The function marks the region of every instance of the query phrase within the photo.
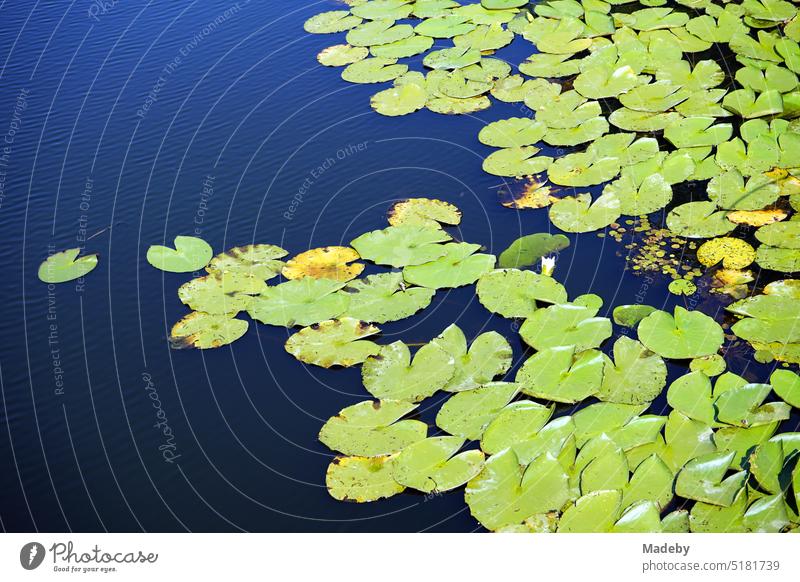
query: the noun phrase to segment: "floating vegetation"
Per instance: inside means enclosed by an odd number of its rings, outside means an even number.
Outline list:
[[[38,278],[45,283],[52,284],[67,282],[81,278],[90,272],[97,266],[98,260],[97,254],[86,255],[78,258],[81,248],[74,248],[52,254],[39,266],[38,273]]]
[[[154,267],[164,271],[180,273],[199,271],[207,266],[213,255],[213,251],[210,245],[200,238],[187,236],[177,236],[174,240],[175,248],[158,245],[153,245],[148,248],[146,257],[148,262]]]

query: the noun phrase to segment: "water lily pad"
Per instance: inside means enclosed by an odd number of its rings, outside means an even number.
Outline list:
[[[360,24],[362,19],[351,14],[349,10],[334,10],[316,14],[304,22],[304,31],[315,34],[320,34],[342,32],[350,29]]]
[[[711,355],[717,352],[724,342],[724,335],[721,327],[710,317],[698,311],[689,311],[679,306],[675,308],[674,316],[662,311],[655,311],[640,322],[638,328],[638,333],[640,341],[653,352],[669,359],[686,359]]]
[[[329,465],[326,474],[326,485],[329,493],[334,499],[359,503],[369,502],[393,496],[404,491],[405,487],[394,480],[392,470],[392,465],[395,457],[390,455],[375,457],[337,457]]]
[[[434,42],[432,38],[415,34],[396,41],[384,44],[370,46],[369,51],[373,56],[394,59],[404,58],[414,56],[428,51],[433,46]]]
[[[541,258],[552,253],[556,253],[567,248],[571,242],[565,235],[558,234],[554,235],[547,233],[536,233],[518,238],[504,251],[498,257],[498,266],[502,268],[516,268],[532,266],[538,263]]]
[[[479,62],[481,59],[481,52],[468,46],[459,46],[461,47],[446,48],[430,52],[424,57],[423,62],[424,66],[433,69],[460,69]]]
[[[757,175],[749,178],[746,184],[743,177],[735,168],[711,179],[708,188],[708,195],[720,208],[742,210],[758,210],[775,202],[780,194],[780,188],[777,182],[769,176],[763,175]]]
[[[490,382],[480,387],[470,390],[459,392],[450,397],[440,409],[436,417],[436,425],[443,430],[451,434],[470,440],[479,440],[489,424],[519,392],[520,386],[514,383],[502,382]]]
[[[303,278],[267,287],[257,296],[249,299],[244,307],[252,318],[265,324],[292,327],[296,325],[305,326],[317,323],[340,316],[347,310],[350,303],[350,296],[337,293],[346,282],[325,279]]]
[[[746,119],[775,115],[782,113],[784,109],[782,96],[780,92],[776,90],[770,90],[763,93],[757,94],[751,89],[740,89],[728,93],[723,100],[722,105],[727,109]]]
[[[347,44],[338,44],[323,49],[317,56],[317,60],[324,66],[334,67],[345,66],[364,59],[369,55],[369,49],[365,47],[354,47]]]
[[[414,29],[410,25],[404,24],[396,25],[394,19],[382,19],[365,22],[353,28],[346,34],[346,42],[353,46],[368,46],[388,44],[410,37],[414,34]]]
[[[492,312],[508,318],[522,318],[531,316],[537,309],[537,301],[548,303],[562,303],[567,301],[567,293],[563,286],[551,277],[535,273],[531,271],[523,271],[515,269],[498,269],[485,274],[479,279],[477,286],[477,294],[482,305]]]
[[[766,245],[790,249],[800,249],[800,222],[796,221],[789,221],[787,222],[775,223],[759,228],[756,232],[756,238],[761,242]]]
[[[404,448],[392,463],[393,478],[400,484],[426,493],[447,491],[457,488],[476,476],[483,468],[484,454],[479,450],[470,450],[456,454],[464,442],[460,437],[442,436],[421,440]]]
[[[772,390],[771,386],[767,384],[747,384],[726,390],[716,398],[715,405],[718,420],[727,424],[746,428],[764,425],[779,421],[788,419],[792,408],[784,402],[762,403]]]
[[[776,394],[787,403],[796,408],[800,408],[800,377],[795,373],[788,370],[776,370],[770,377],[770,381]]]
[[[480,276],[493,268],[496,260],[494,255],[475,253],[480,249],[480,245],[467,243],[449,243],[444,246],[445,254],[439,258],[420,265],[406,266],[403,270],[403,276],[406,281],[415,285],[432,289],[448,288],[457,287],[474,283]]]
[[[406,344],[401,341],[381,347],[380,351],[366,360],[362,368],[362,378],[365,388],[375,397],[381,399],[390,399],[417,402],[430,396],[446,385],[453,376],[455,368],[454,358],[440,346],[432,342],[421,347],[416,353],[412,361],[410,350]]]
[[[574,81],[575,90],[585,97],[591,99],[602,99],[613,98],[634,88],[639,81],[637,74],[630,65],[624,65],[617,67],[613,65],[608,67],[602,67],[590,68],[581,72]]]
[[[375,94],[370,100],[370,104],[373,109],[382,115],[389,116],[397,116],[406,115],[423,108],[426,104],[428,96],[423,85],[412,83],[405,83],[382,91]]]
[[[538,350],[561,346],[574,346],[577,351],[598,347],[606,339],[612,334],[611,323],[608,318],[596,317],[599,307],[580,305],[577,299],[571,304],[560,304],[537,310],[526,320],[520,328],[520,334],[524,342]]]
[[[615,323],[626,327],[633,327],[657,309],[649,305],[635,304],[632,305],[621,305],[614,308],[613,313],[613,318]]]
[[[621,107],[612,112],[607,120],[613,125],[627,131],[648,132],[660,131],[673,124],[682,118],[681,114],[677,112],[647,112]]]
[[[687,99],[691,95],[690,91],[668,81],[657,81],[652,83],[636,86],[619,97],[620,103],[629,109],[640,111],[658,113],[667,111]]]
[[[697,257],[699,262],[705,266],[709,267],[717,264],[721,262],[726,269],[742,269],[748,266],[755,260],[756,252],[750,244],[740,239],[729,237],[720,237],[705,242],[697,249]]]
[[[147,261],[153,266],[164,271],[181,273],[198,271],[205,267],[211,259],[213,251],[210,245],[200,238],[187,236],[177,236],[174,240],[175,249],[159,245],[149,246],[147,253]],[[79,253],[75,252],[70,262]],[[72,251],[64,251],[68,253]],[[89,264],[85,262],[81,264]]]
[[[359,254],[350,247],[336,246],[329,246],[309,250],[299,254],[287,262],[282,271],[283,276],[289,279],[297,279],[308,277],[341,281],[347,281],[356,277],[363,271],[364,267],[363,263],[351,263],[359,258]]]
[[[715,146],[731,138],[732,132],[732,125],[727,123],[714,124],[715,118],[698,116],[684,118],[669,126],[664,131],[664,137],[676,147],[681,148],[686,148],[702,146]]]
[[[467,340],[462,330],[456,324],[452,324],[431,342],[439,346],[452,356],[455,366],[454,374],[443,388],[445,391],[456,392],[473,389],[490,382],[496,377],[505,373],[511,367],[513,352],[511,346],[503,336],[496,332],[486,332],[477,336],[467,350]]]
[[[676,494],[686,498],[711,504],[726,507],[732,504],[736,495],[743,485],[747,475],[744,471],[739,472],[725,478],[729,466],[734,457],[734,453],[713,453],[699,457],[687,463],[677,476],[675,487]]]
[[[485,527],[490,530],[496,530],[506,526],[522,523],[528,517],[559,509],[569,500],[570,496],[567,474],[557,459],[549,454],[541,455],[525,468],[520,465],[514,451],[510,448],[488,458],[481,473],[467,484],[465,499],[473,516]]]
[[[501,149],[489,155],[483,162],[483,171],[498,176],[519,177],[541,173],[547,169],[553,161],[552,157],[535,155],[541,150],[534,146],[521,146]]]
[[[379,352],[380,347],[372,341],[362,339],[376,334],[380,331],[377,327],[353,318],[340,318],[342,319],[328,320],[302,329],[290,337],[285,344],[286,351],[293,355],[302,362],[328,368],[334,366],[349,367],[360,363]]]
[[[725,371],[727,365],[723,357],[718,354],[714,354],[712,355],[693,359],[690,363],[690,370],[694,372],[701,372],[710,377],[717,376]]]
[[[249,326],[249,322],[224,315],[216,315],[200,312],[192,312],[184,317],[173,326],[170,333],[170,343],[172,347],[177,348],[193,347],[201,349],[217,348],[234,342],[245,334]]]
[[[690,296],[696,293],[697,289],[696,285],[692,282],[686,279],[674,279],[668,286],[668,291],[673,294],[676,295]]]
[[[279,275],[285,263],[279,259],[287,255],[287,251],[277,246],[266,244],[253,244],[240,247],[236,247],[215,256],[208,264],[206,271],[210,273],[235,272],[242,273],[265,281]]]
[[[38,270],[38,278],[42,281],[50,284],[61,283],[81,278],[93,270],[97,265],[98,259],[98,255],[94,254],[88,255],[78,258],[81,248],[74,248],[49,255],[47,259],[41,264]]]
[[[493,122],[482,128],[478,135],[478,140],[487,145],[504,148],[516,148],[535,144],[541,140],[548,129],[545,125],[529,118],[510,118]]]
[[[577,353],[574,346],[562,346],[542,350],[530,357],[516,375],[515,381],[522,386],[522,392],[534,397],[557,402],[574,403],[581,401],[595,394],[599,391],[603,376],[604,361],[601,352],[594,350],[587,350]]]
[[[408,288],[404,286],[401,273],[394,272],[370,275],[366,279],[353,281],[347,284],[338,295],[346,295],[349,305],[346,309],[347,316],[369,322],[382,323],[399,320],[410,316],[429,305],[434,295],[435,291],[428,289],[413,287]],[[341,315],[341,311],[324,319]]]
[[[353,5],[351,8],[351,13],[361,18],[369,20],[386,19],[400,20],[409,16],[412,12],[413,6],[408,0],[369,0],[369,1]]]
[[[534,439],[552,416],[554,408],[542,405],[529,400],[520,400],[509,404],[501,410],[486,428],[481,438],[481,449],[488,454],[495,454],[511,446]]]
[[[178,290],[179,300],[194,310],[218,315],[225,314],[235,315],[239,311],[247,309],[253,300],[252,296],[267,291],[268,287],[261,279],[235,271],[225,271],[221,273],[216,273],[194,279],[182,285]]]
[[[442,224],[451,225],[458,225],[461,220],[461,211],[454,205],[441,200],[424,198],[412,198],[393,203],[388,213],[388,220],[391,225],[396,226],[404,224],[418,224],[426,226],[438,227]]]
[[[447,15],[428,18],[424,20],[413,29],[418,34],[435,38],[450,38],[468,33],[476,28],[476,24],[468,21],[468,17],[451,11]]]
[[[409,402],[389,400],[368,401],[346,407],[324,424],[319,434],[320,441],[331,449],[347,455],[354,455],[370,457],[395,453],[414,443],[425,439],[427,432],[427,425],[421,421],[408,419],[399,420],[417,407]]]
[[[343,70],[341,75],[343,80],[353,83],[369,84],[389,81],[397,78],[409,71],[407,65],[401,64],[396,64],[396,59],[391,59],[379,57],[370,57],[353,63],[349,65]]]
[[[566,509],[559,522],[558,533],[597,533],[610,531],[620,513],[622,496],[621,492],[617,490],[597,490],[583,496],[578,499]]]
[[[453,38],[455,46],[467,46],[482,51],[488,51],[497,50],[511,43],[514,38],[514,33],[503,28],[501,23],[494,23],[490,25],[482,25],[465,34],[459,35]]]
[[[613,350],[614,356],[613,362],[607,361],[604,369],[602,383],[596,396],[601,400],[618,403],[631,404],[643,404],[648,403],[658,397],[666,383],[667,370],[666,365],[661,357],[651,352],[639,342],[622,335],[614,344]]]
[[[549,215],[552,223],[560,229],[566,232],[588,232],[604,228],[617,220],[620,215],[620,200],[612,193],[605,193],[592,202],[591,194],[583,193],[573,197],[567,197],[559,200],[551,206]]]
[[[714,202],[704,201],[686,203],[676,207],[670,211],[667,217],[667,225],[674,234],[689,238],[709,238],[726,234],[736,228],[735,224],[727,220],[725,211],[718,211]]]
[[[642,216],[662,209],[670,203],[674,194],[668,181],[659,172],[648,175],[638,186],[630,176],[624,175],[604,188],[603,193],[615,197],[619,202],[619,210],[621,214],[636,216]]]
[[[439,228],[426,225],[402,224],[397,226],[391,226],[382,230],[371,231],[351,241],[351,245],[356,249],[361,257],[379,264],[397,267],[427,263],[445,255],[448,247],[439,243],[450,241],[452,237]]]

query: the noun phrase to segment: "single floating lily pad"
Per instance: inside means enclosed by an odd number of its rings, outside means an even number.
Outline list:
[[[265,324],[292,327],[296,325],[307,326],[340,316],[349,308],[351,296],[337,293],[344,286],[346,282],[327,279],[317,279],[310,277],[292,280],[273,286],[268,286],[258,295],[250,299],[245,307],[252,318]]]
[[[669,359],[687,359],[712,355],[717,352],[724,342],[724,336],[722,328],[710,317],[698,311],[689,311],[679,306],[674,310],[674,316],[663,311],[655,311],[641,321],[638,327],[638,333],[640,341],[653,352]]]
[[[497,269],[485,274],[478,280],[477,289],[478,298],[482,305],[492,312],[508,318],[523,318],[531,316],[537,309],[537,301],[552,304],[563,303],[567,301],[567,293],[563,286],[551,277],[532,272],[515,269]]]
[[[41,281],[51,284],[61,283],[81,278],[90,272],[97,266],[98,258],[96,254],[88,255],[78,258],[80,252],[80,248],[75,248],[52,254],[41,264],[38,270],[38,277]]]
[[[430,396],[446,385],[453,376],[455,368],[454,358],[438,344],[432,342],[421,347],[412,360],[410,351],[407,345],[400,340],[381,348],[379,352],[366,360],[362,368],[362,380],[367,391],[379,399],[391,399],[418,402]]]
[[[434,289],[458,287],[474,283],[480,276],[493,268],[496,261],[494,255],[475,253],[482,247],[478,244],[462,243],[449,243],[443,246],[445,254],[439,258],[423,264],[407,266],[403,269],[403,276],[406,281],[415,285]]]
[[[428,306],[433,298],[435,290],[417,287],[406,287],[403,283],[402,274],[396,272],[371,275],[362,280],[356,280],[347,284],[339,294],[347,297],[350,306],[345,310],[348,316],[365,321],[380,323],[384,323],[405,318]]]
[[[443,348],[454,359],[455,369],[454,374],[442,389],[452,392],[457,392],[473,389],[490,382],[496,377],[505,373],[511,367],[513,352],[511,346],[503,336],[496,332],[486,332],[477,336],[467,350],[467,340],[462,330],[456,324],[452,324],[431,342]]]
[[[368,232],[351,241],[351,245],[358,251],[361,257],[379,264],[400,267],[424,264],[444,256],[447,252],[447,246],[438,243],[450,241],[452,237],[440,228],[422,224],[402,224],[397,226],[391,226],[386,229]]]
[[[280,259],[289,253],[285,250],[277,246],[266,244],[253,244],[240,247],[236,247],[215,256],[208,264],[206,271],[210,273],[237,272],[258,278],[265,281],[277,276],[285,265]]]
[[[399,484],[427,493],[449,491],[462,485],[477,475],[483,467],[484,455],[480,450],[469,450],[456,454],[464,442],[460,437],[442,436],[425,439],[405,447],[395,459],[392,465],[393,477]]]
[[[204,268],[212,258],[213,251],[210,245],[200,238],[187,236],[177,236],[174,240],[175,249],[164,246],[154,245],[149,247],[147,253],[147,261],[153,266],[164,271],[181,273],[198,271]]]
[[[388,220],[391,226],[408,225],[420,225],[438,228],[442,223],[449,226],[458,225],[461,221],[461,211],[454,205],[441,200],[424,198],[412,198],[392,204],[388,213]]]
[[[547,233],[536,233],[518,238],[504,251],[498,256],[498,266],[502,268],[518,268],[532,266],[539,262],[541,258],[552,253],[556,253],[567,248],[571,243],[565,235],[559,234],[554,235]]]

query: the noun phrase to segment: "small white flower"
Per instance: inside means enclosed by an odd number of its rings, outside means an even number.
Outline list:
[[[552,276],[555,268],[556,261],[556,257],[542,257],[541,262],[541,274],[548,276]]]

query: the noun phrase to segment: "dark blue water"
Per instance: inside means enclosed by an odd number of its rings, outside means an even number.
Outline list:
[[[315,439],[322,422],[342,408],[367,397],[357,370],[306,368],[282,350],[288,330],[252,324],[246,336],[228,348],[171,351],[166,340],[169,327],[187,312],[175,296],[178,286],[191,277],[153,270],[143,259],[147,247],[182,234],[202,235],[217,251],[252,242],[280,244],[294,253],[316,246],[347,242],[364,231],[385,227],[385,212],[391,200],[418,195],[443,198],[460,206],[465,218],[456,236],[499,253],[519,235],[551,229],[544,210],[518,213],[496,203],[501,180],[481,172],[481,160],[492,151],[476,142],[479,129],[489,121],[518,114],[513,105],[499,103],[475,116],[445,117],[425,111],[399,118],[384,118],[369,109],[369,97],[384,86],[345,84],[338,70],[319,66],[314,55],[342,37],[306,35],[301,22],[336,3],[118,0],[114,2],[5,0],[0,5],[0,111],[2,202],[0,209],[3,307],[0,322],[0,527],[7,531],[470,531],[477,528],[459,491],[431,498],[409,493],[365,506],[335,502],[324,489],[324,473],[332,454]],[[573,296],[590,291],[603,296],[607,306],[634,302],[641,293],[651,305],[670,303],[663,280],[648,281],[624,271],[624,248],[590,234],[577,237],[559,259],[556,274]],[[518,364],[525,354],[511,322],[489,315],[477,302],[471,288],[438,293],[432,306],[415,318],[383,326],[383,340],[426,341],[456,320],[469,336],[494,328],[511,338]],[[47,252],[77,246],[100,254],[100,265],[81,284],[43,285],[35,274]],[[497,54],[516,63],[532,51],[518,42]],[[425,406],[420,415],[431,423],[441,399]]]

